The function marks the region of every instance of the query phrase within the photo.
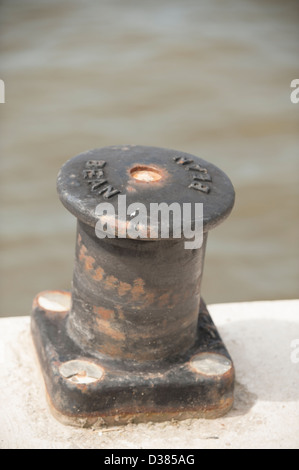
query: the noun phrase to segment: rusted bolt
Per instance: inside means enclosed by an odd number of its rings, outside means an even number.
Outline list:
[[[71,304],[67,315],[48,315],[50,302],[35,302],[32,320],[32,329],[52,403],[57,411],[75,418],[99,416],[106,422],[125,422],[133,417],[137,420],[192,416],[213,417],[224,413],[232,406],[234,375],[233,364],[201,297],[200,290],[208,231],[216,226],[229,215],[234,203],[234,190],[228,177],[217,167],[195,156],[172,150],[150,147],[126,146],[97,149],[83,153],[65,163],[58,176],[57,187],[61,201],[77,219],[76,253],[71,294]],[[97,370],[106,372],[84,383],[84,374],[74,372],[77,381],[85,384],[84,393],[70,385],[65,368],[79,365],[83,358],[90,358]],[[190,231],[196,236],[196,229],[202,227],[202,244],[187,250],[182,215],[188,205]],[[152,204],[171,208],[165,237],[165,221],[157,218],[154,230],[151,215]],[[204,207],[201,225],[195,206],[200,204]],[[57,374],[65,378],[57,381]],[[126,204],[124,212],[120,202]],[[105,207],[106,211],[99,210],[99,206]]]

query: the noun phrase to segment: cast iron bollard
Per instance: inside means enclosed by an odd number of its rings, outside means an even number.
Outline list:
[[[32,333],[44,377],[49,401],[57,417],[73,424],[90,425],[96,422],[111,424],[133,421],[176,419],[191,417],[213,418],[225,414],[233,404],[234,366],[200,295],[200,288],[208,230],[216,226],[229,215],[234,203],[234,190],[228,177],[215,166],[195,156],[172,150],[138,146],[119,146],[92,150],[71,159],[63,166],[58,176],[57,186],[61,201],[78,220],[75,266],[71,293],[60,291],[46,291],[38,294],[34,300],[32,318]],[[125,220],[119,215],[118,196],[126,196],[126,205],[138,203],[149,209],[151,203],[178,203],[181,208],[187,203],[203,203],[203,242],[201,248],[185,249],[185,238],[175,238],[174,227],[166,239],[161,237],[161,220],[155,239],[149,239],[147,226],[138,228],[145,238],[131,239],[125,230],[137,211],[128,214]],[[95,228],[100,218],[95,208],[102,202],[109,202],[115,211],[114,229],[117,237],[98,238]],[[195,228],[196,216],[192,217],[192,227]],[[110,222],[105,214],[101,222]]]

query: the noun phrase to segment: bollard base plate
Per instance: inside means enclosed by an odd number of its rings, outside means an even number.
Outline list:
[[[174,361],[140,369],[124,367],[103,361],[82,350],[67,334],[67,320],[70,307],[71,294],[64,291],[46,291],[37,295],[34,301],[31,322],[32,335],[43,375],[50,407],[55,417],[64,423],[84,427],[100,425],[117,425],[135,422],[177,420],[189,418],[217,418],[228,412],[233,403],[234,375],[234,367],[230,357],[203,301],[200,304],[197,341],[188,353]]]

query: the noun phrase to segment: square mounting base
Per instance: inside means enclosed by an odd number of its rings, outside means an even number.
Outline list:
[[[81,350],[67,334],[67,321],[70,305],[71,293],[62,291],[46,291],[39,294],[34,300],[31,322],[32,335],[43,374],[51,410],[56,418],[65,423],[79,426],[114,425],[131,422],[162,421],[173,419],[202,418],[216,418],[227,413],[233,404],[234,370],[232,361],[224,345],[203,301],[201,301],[199,313],[197,342],[185,356],[176,361],[151,370],[131,370],[116,368]]]

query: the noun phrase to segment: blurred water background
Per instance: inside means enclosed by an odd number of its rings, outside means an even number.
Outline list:
[[[29,315],[34,295],[45,289],[70,289],[75,245],[75,219],[63,208],[56,194],[56,177],[60,167],[69,158],[85,150],[108,145],[129,144],[153,145],[190,152],[214,163],[228,174],[236,188],[236,204],[230,218],[209,235],[202,293],[207,303],[298,297],[299,176],[298,151],[299,106],[290,102],[290,82],[299,76],[299,5],[297,1],[217,0],[203,1],[179,0],[87,0],[5,0],[0,2],[0,77],[6,85],[6,103],[0,105],[1,169],[1,315]]]

